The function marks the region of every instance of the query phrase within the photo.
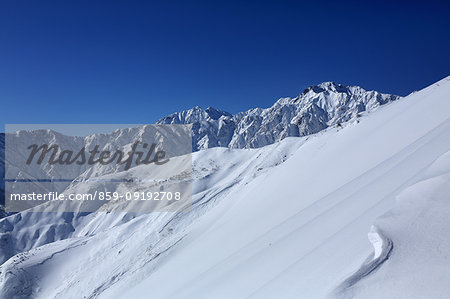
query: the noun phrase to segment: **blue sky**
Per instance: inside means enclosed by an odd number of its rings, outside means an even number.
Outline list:
[[[3,123],[151,123],[168,114],[198,105],[205,108],[211,106],[234,113],[253,107],[269,107],[278,97],[295,96],[307,86],[325,81],[333,81],[403,95],[426,86],[450,74],[450,4],[431,1],[418,2],[412,1],[393,2],[371,1],[348,2],[332,1],[291,2],[285,1],[164,1],[160,2],[140,1],[18,1],[6,0],[0,2],[0,85],[1,117]]]

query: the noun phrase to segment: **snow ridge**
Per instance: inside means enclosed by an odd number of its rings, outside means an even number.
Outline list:
[[[346,279],[338,286],[334,292],[334,296],[341,298],[346,298],[351,291],[352,287],[356,285],[360,281],[374,272],[384,263],[388,260],[394,246],[392,240],[387,237],[380,229],[378,226],[372,225],[371,229],[369,235],[368,233],[369,240],[374,248],[373,257],[366,260],[356,272],[351,275]]]

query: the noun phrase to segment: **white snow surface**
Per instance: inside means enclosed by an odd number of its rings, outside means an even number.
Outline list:
[[[48,213],[44,205],[0,220],[0,252],[4,262],[0,268],[0,298],[326,298],[447,298],[450,293],[450,242],[448,238],[450,225],[450,76],[435,84],[398,101],[393,102],[340,128],[331,127],[317,134],[296,138],[286,138],[280,142],[257,149],[237,149],[215,148],[193,153],[193,204],[177,213],[166,212],[143,214],[121,212],[124,203],[113,203],[95,213]],[[130,169],[130,175],[138,176],[146,170]]]

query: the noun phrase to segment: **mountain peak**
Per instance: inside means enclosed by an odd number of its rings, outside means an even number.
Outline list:
[[[227,112],[210,107],[209,107],[205,109],[205,111],[209,116],[212,119],[216,120],[220,118],[222,116],[232,117],[232,114],[231,114]]]
[[[319,84],[317,84],[317,86],[325,88],[335,88],[337,86],[343,86],[342,84],[336,83],[332,81],[327,81],[323,82]]]
[[[350,86],[346,86],[342,84],[336,83],[331,81],[327,81],[316,85],[313,85],[305,89],[302,93],[302,95],[306,94],[311,91],[317,94],[320,93],[327,91],[342,93],[348,92],[350,88]],[[363,88],[357,87],[361,89]]]

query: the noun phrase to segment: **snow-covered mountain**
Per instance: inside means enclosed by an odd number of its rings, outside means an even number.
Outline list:
[[[287,137],[295,137],[304,136],[316,133],[330,126],[337,125],[359,117],[362,112],[375,110],[381,105],[391,102],[400,98],[394,95],[384,94],[374,91],[367,91],[357,86],[345,86],[331,82],[326,82],[307,88],[298,96],[294,98],[281,98],[271,107],[266,109],[256,108],[233,115],[213,108],[208,108],[204,110],[198,106],[189,110],[178,112],[161,119],[156,123],[163,124],[193,124],[193,149],[197,150],[215,147],[246,148],[258,148],[281,140]]]
[[[450,276],[449,244],[446,235],[449,230],[450,142],[450,76],[431,86],[352,121],[354,114],[341,112],[328,115],[328,127],[318,133],[296,138],[287,138],[269,145],[253,149],[211,148],[193,153],[192,203],[176,212],[135,213],[126,211],[127,202],[112,202],[99,206],[96,212],[54,212],[50,202],[0,220],[0,298],[314,298],[445,298],[450,291],[448,280]],[[214,112],[204,114],[200,111],[194,115],[172,116],[172,120],[195,119],[202,126],[237,117]],[[102,173],[99,177],[128,177],[136,181],[152,172],[151,165],[141,165],[125,171]],[[98,187],[94,184],[82,182],[70,186],[88,191]],[[132,192],[144,187],[140,184],[128,184],[120,186]],[[298,105],[293,98],[277,101],[280,106]],[[338,103],[327,99],[314,105]],[[346,120],[351,120],[342,126],[330,126]],[[372,111],[371,105],[366,102],[365,109]],[[348,104],[357,111],[355,104]]]
[[[359,117],[366,111],[375,111],[379,106],[401,98],[394,95],[382,94],[375,91],[367,91],[360,87],[354,86],[345,86],[331,82],[327,82],[308,88],[295,98],[281,98],[271,107],[266,109],[256,108],[233,115],[210,107],[204,110],[198,106],[192,109],[176,113],[159,120],[156,124],[192,124],[192,151],[214,147],[247,148],[258,148],[281,140],[291,136],[299,137],[316,133],[330,126],[340,124]],[[118,172],[124,169],[118,165],[96,165],[92,167],[88,165],[68,168],[57,164],[50,165],[44,161],[44,167],[36,167],[32,168],[18,164],[25,162],[20,158],[26,156],[28,152],[16,153],[17,149],[24,149],[14,144],[25,138],[32,143],[45,143],[50,146],[57,144],[66,148],[89,148],[93,145],[99,145],[101,150],[107,150],[112,148],[129,149],[136,139],[149,138],[153,133],[151,125],[142,127],[118,130],[110,134],[96,134],[86,137],[66,136],[54,131],[40,130],[30,132],[22,131],[15,134],[9,134],[9,147],[14,153],[9,155],[17,160],[9,159],[9,179],[71,179],[84,180],[104,174]],[[62,181],[46,185],[46,191],[54,191],[63,192],[71,183]],[[0,134],[0,170],[4,171],[4,144],[5,134]],[[3,179],[0,184],[0,198],[4,198],[4,184]],[[17,173],[10,169],[17,168]],[[178,147],[170,146],[177,151]],[[0,212],[0,218],[5,214]]]

